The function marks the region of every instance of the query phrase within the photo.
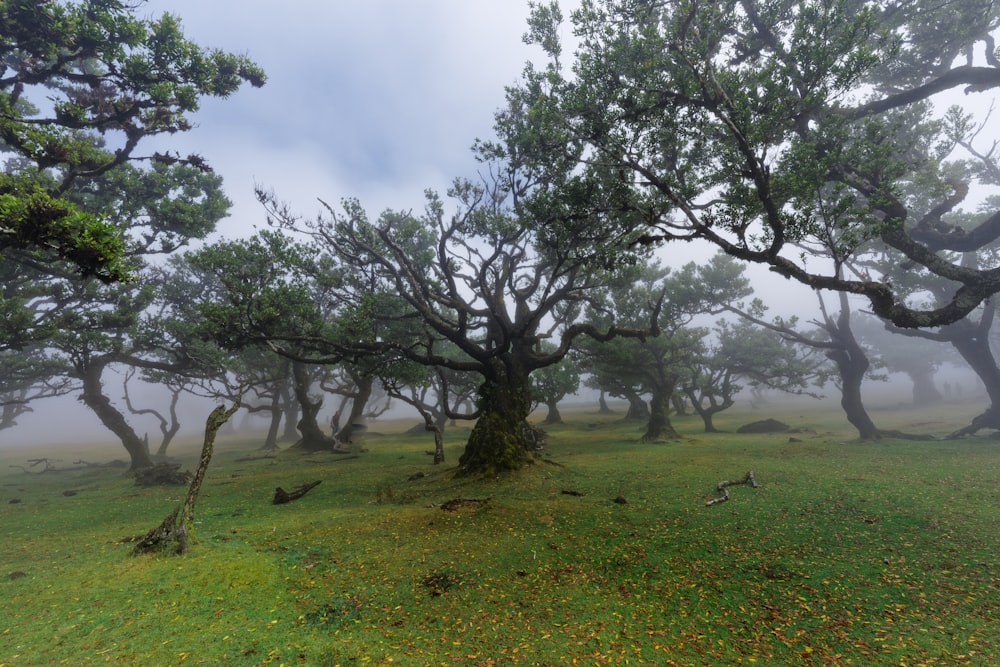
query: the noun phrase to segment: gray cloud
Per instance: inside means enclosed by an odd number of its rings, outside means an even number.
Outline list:
[[[468,148],[476,137],[490,137],[493,113],[503,102],[504,86],[516,81],[527,59],[540,55],[522,43],[528,2],[358,0],[331,2],[292,0],[281,3],[240,0],[151,0],[140,11],[154,18],[166,11],[180,17],[185,34],[200,44],[249,55],[265,69],[270,80],[262,90],[246,89],[225,100],[207,100],[195,118],[198,128],[184,135],[166,138],[161,146],[202,154],[226,180],[226,189],[234,203],[233,216],[220,227],[227,237],[244,233],[264,219],[251,194],[255,182],[270,188],[304,214],[317,211],[316,196],[335,203],[342,197],[359,197],[369,210],[420,207],[423,188],[445,189],[453,177],[472,174],[476,167]]]

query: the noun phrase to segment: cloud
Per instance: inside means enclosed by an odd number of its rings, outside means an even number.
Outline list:
[[[233,218],[219,227],[228,236],[247,230],[247,219],[264,220],[253,198],[253,183],[264,184],[305,214],[318,209],[317,196],[333,203],[344,197],[357,197],[370,209],[421,207],[423,188],[445,189],[455,176],[472,176],[477,168],[469,149],[475,138],[491,136],[494,111],[504,102],[504,87],[516,81],[526,60],[540,54],[522,43],[528,2],[487,3],[464,0],[427,0],[417,3],[383,0],[262,2],[258,0],[151,0],[140,12],[154,18],[166,11],[180,17],[185,34],[200,45],[246,54],[263,67],[270,78],[264,89],[245,89],[225,100],[207,99],[194,119],[198,127],[188,133],[167,138],[155,147],[202,154],[225,179],[228,196],[234,201]]]

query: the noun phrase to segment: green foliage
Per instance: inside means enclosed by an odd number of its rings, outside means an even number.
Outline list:
[[[134,160],[133,151],[144,138],[191,129],[188,117],[204,96],[228,96],[246,82],[258,87],[266,81],[263,72],[245,56],[202,48],[183,37],[178,18],[166,14],[155,20],[140,18],[128,3],[104,0],[55,1],[0,3],[0,56],[6,69],[0,85],[0,152],[10,157],[0,178],[0,253],[39,267],[55,259],[68,260],[81,274],[112,282],[132,278],[135,267],[125,247],[128,234],[112,211],[80,201],[76,190]],[[172,217],[174,228],[167,243],[176,243],[181,236],[204,235],[185,224],[190,217],[176,204],[149,217]],[[163,165],[187,164],[201,171],[210,170],[201,157],[157,154],[155,159]],[[168,201],[162,191],[141,193],[139,201],[144,205],[153,200]],[[41,109],[29,100],[30,95],[47,98],[49,109]],[[184,181],[168,181],[159,187],[188,189]],[[154,174],[175,176],[170,171],[154,168]],[[137,195],[135,184],[125,186]]]
[[[705,240],[743,261],[761,263],[808,286],[866,295],[877,313],[904,327],[924,327],[955,322],[1000,288],[1000,277],[941,255],[940,250],[982,250],[996,241],[996,221],[980,224],[974,237],[940,225],[940,216],[960,208],[971,184],[996,185],[996,158],[991,148],[976,148],[973,141],[987,122],[951,110],[944,119],[934,116],[933,95],[963,88],[967,94],[997,87],[993,34],[1000,25],[1000,10],[990,0],[962,0],[953,6],[927,1],[889,5],[861,0],[750,2],[585,0],[570,19],[580,44],[569,67],[559,60],[560,13],[549,4],[533,4],[526,40],[544,48],[546,67],[527,66],[521,83],[508,91],[506,105],[496,114],[497,141],[480,145],[482,155],[504,157],[532,176],[523,180],[518,206],[542,226],[538,237],[555,249],[583,238],[599,267],[635,263],[636,251],[663,241]],[[912,305],[887,282],[855,279],[840,272],[844,264],[883,245],[891,248],[896,264],[906,261],[950,282],[952,296],[939,309]],[[955,168],[955,148],[960,148],[977,167]],[[826,261],[808,262],[811,255],[833,260],[833,271]]]
[[[578,359],[566,357],[559,362],[539,369],[532,373],[531,377],[533,401],[545,403],[558,402],[568,395],[575,394],[580,384],[580,376],[578,368]]]
[[[24,452],[5,450],[0,461],[0,521],[11,538],[0,543],[0,587],[7,605],[0,627],[0,664],[57,664],[68,655],[80,666],[174,664],[195,660],[230,665],[329,664],[573,664],[939,664],[984,666],[1000,658],[994,573],[998,542],[994,493],[998,451],[988,439],[941,442],[880,441],[876,446],[848,442],[838,414],[791,405],[770,414],[804,431],[793,444],[772,437],[714,433],[666,447],[637,444],[634,427],[590,414],[567,414],[570,424],[551,428],[547,456],[563,467],[539,463],[501,482],[415,473],[428,471],[427,439],[398,435],[407,425],[379,424],[386,434],[359,459],[321,461],[284,452],[276,460],[240,462],[256,438],[221,436],[200,504],[197,546],[187,558],[129,558],[125,536],[141,534],[161,518],[177,490],[137,488],[112,469],[29,475],[8,465],[24,465]],[[909,429],[932,418],[943,431],[966,420],[953,406],[942,412],[893,412],[891,426]],[[323,485],[294,504],[272,506],[269,492],[294,480],[323,478]],[[705,508],[719,480],[740,478],[751,467],[761,487],[730,487],[731,501]],[[439,505],[454,498],[487,499],[447,513]],[[78,447],[55,456],[100,459],[104,452]],[[727,418],[726,431],[758,415],[742,411]],[[198,452],[191,442],[177,453],[191,466]],[[445,443],[454,458],[463,445],[457,434]]]
[[[24,175],[0,174],[0,251],[27,251],[41,263],[49,252],[77,266],[86,276],[102,273],[110,280],[123,281],[130,278],[134,267],[125,255],[121,231],[97,214],[86,213],[64,199],[54,198],[46,188]]]

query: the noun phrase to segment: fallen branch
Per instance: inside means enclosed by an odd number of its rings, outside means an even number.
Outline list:
[[[755,478],[753,471],[748,471],[745,477],[740,480],[730,480],[722,481],[717,484],[717,489],[722,495],[713,499],[706,501],[706,506],[711,506],[718,503],[728,501],[730,497],[727,487],[735,485],[747,484],[753,488],[757,488],[758,484]]]
[[[284,504],[298,499],[302,497],[312,489],[321,483],[321,479],[316,481],[304,484],[290,492],[287,492],[280,487],[276,487],[272,504]]]

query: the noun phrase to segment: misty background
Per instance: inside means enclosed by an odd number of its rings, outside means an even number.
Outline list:
[[[246,236],[264,225],[264,213],[254,196],[254,185],[264,186],[308,217],[322,209],[317,198],[334,203],[345,197],[357,197],[372,214],[387,208],[407,210],[420,207],[424,188],[445,189],[456,176],[473,174],[476,166],[469,149],[474,139],[492,137],[493,114],[503,103],[505,86],[515,83],[526,61],[539,55],[521,41],[529,6],[526,1],[474,2],[467,0],[428,0],[417,3],[377,0],[325,2],[293,0],[277,5],[259,0],[149,0],[136,13],[154,18],[167,11],[181,18],[184,35],[198,43],[248,55],[266,71],[270,80],[261,90],[244,88],[228,99],[205,98],[192,131],[165,137],[160,144],[175,152],[201,154],[222,178],[233,209],[209,240]],[[107,442],[119,452],[121,445],[90,411],[73,397],[35,401],[16,427],[0,432],[3,445],[57,444],[65,440]],[[808,320],[817,312],[816,295],[807,288],[754,265],[746,269],[757,293],[769,307],[769,314]],[[866,396],[873,408],[909,403],[912,385],[906,377],[894,373],[887,382],[865,382]],[[713,246],[690,243],[663,246],[657,253],[669,266],[704,260],[716,252]],[[963,366],[945,364],[936,380],[962,388],[965,399],[981,394],[976,376]],[[183,433],[198,433],[213,404],[187,395],[181,401]],[[132,398],[136,404],[165,408],[166,392],[156,387],[139,388],[136,380]],[[136,431],[155,442],[159,429],[154,419],[134,415]],[[111,368],[105,382],[113,401],[122,397]],[[960,101],[989,107],[995,96],[986,95]],[[573,42],[568,25],[561,36],[570,52]],[[416,414],[402,404],[394,409],[393,416]],[[596,400],[596,393],[583,393],[575,402]],[[154,137],[143,150],[151,152],[161,147]],[[561,0],[566,15],[576,2]],[[864,300],[852,301],[858,310],[865,310]],[[837,400],[836,391],[827,390],[828,400]],[[780,400],[811,400],[781,395]],[[242,412],[233,421],[244,422]]]

